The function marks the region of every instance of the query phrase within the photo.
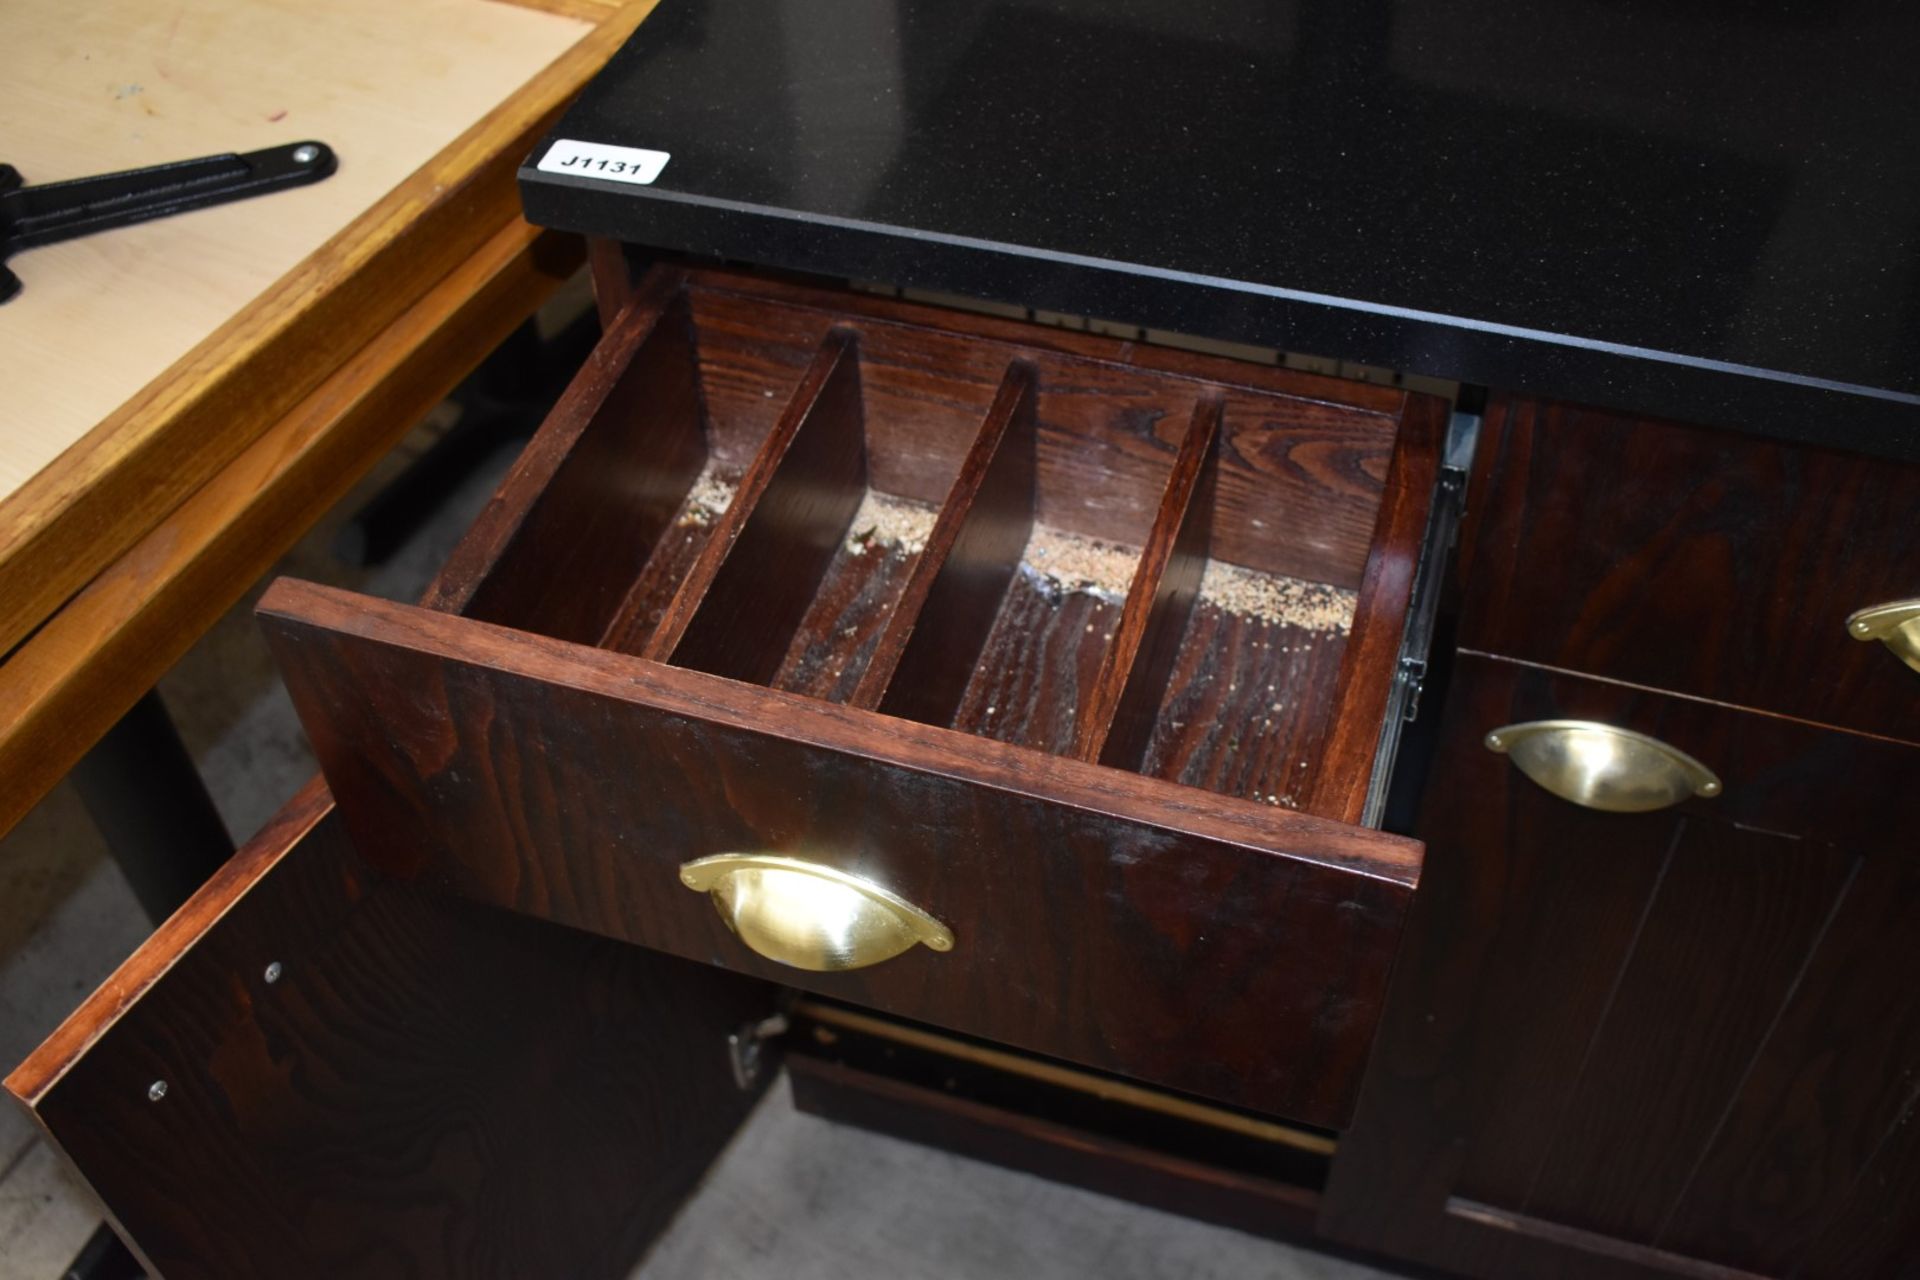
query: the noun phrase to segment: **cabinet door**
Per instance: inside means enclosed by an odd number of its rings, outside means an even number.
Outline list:
[[[1906,1193],[1920,1148],[1911,1118],[1920,1061],[1920,867],[1912,858],[1920,785],[1920,749],[1469,653],[1462,655],[1420,824],[1430,851],[1354,1124],[1337,1156],[1321,1225],[1334,1238],[1482,1276],[1775,1275],[1886,1275],[1920,1248],[1920,1200]],[[1652,734],[1716,769],[1724,793],[1648,814],[1601,813],[1555,797],[1482,744],[1488,731],[1514,722],[1585,718]]]
[[[125,1238],[168,1280],[367,1277],[624,1277],[755,1101],[732,1080],[726,1035],[772,1010],[774,992],[745,978],[403,886],[368,873],[318,784],[291,804],[6,1081],[99,1195]]]

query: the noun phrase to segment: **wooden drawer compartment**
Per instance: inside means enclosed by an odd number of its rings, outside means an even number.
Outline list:
[[[608,335],[419,609],[284,581],[261,604],[267,631],[357,847],[378,866],[482,901],[1180,1090],[1332,1128],[1346,1120],[1419,864],[1419,845],[1358,826],[1393,692],[1435,480],[1442,405],[1423,397],[723,273],[655,274]],[[884,887],[951,930],[951,952],[915,947],[866,968],[809,972],[758,955],[677,872],[683,862],[726,852],[794,857]]]
[[[1475,470],[1468,537],[1463,545],[1461,644],[1472,649],[1908,741],[1920,741],[1920,675],[1881,644],[1851,638],[1846,622],[1856,610],[1896,601],[1920,602],[1920,467],[1560,403],[1515,399],[1493,405]]]

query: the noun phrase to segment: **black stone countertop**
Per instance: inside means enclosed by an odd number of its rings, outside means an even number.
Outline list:
[[[704,255],[951,291],[1920,459],[1920,8],[1842,0],[1566,0],[1374,0],[666,0],[585,92],[552,136],[668,153],[650,186],[538,169],[545,143],[520,173],[529,217],[547,225]]]

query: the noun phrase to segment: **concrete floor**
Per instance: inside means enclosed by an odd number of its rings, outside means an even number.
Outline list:
[[[769,1096],[635,1275],[635,1280],[683,1280],[876,1276],[995,1280],[1099,1275],[1102,1279],[1236,1277],[1363,1280],[1388,1274],[800,1115],[782,1083]],[[9,1070],[139,943],[149,927],[72,793],[62,786],[0,843],[0,1071]],[[250,617],[262,581],[163,681],[161,690],[232,832],[250,834],[314,771],[312,759]],[[54,1280],[100,1220],[89,1192],[37,1138],[25,1117],[0,1106],[0,1280]],[[327,552],[340,521],[446,425],[444,417],[422,428],[276,569],[397,599],[415,598],[484,501],[508,460],[502,456],[469,483],[392,562],[372,572],[351,571]]]

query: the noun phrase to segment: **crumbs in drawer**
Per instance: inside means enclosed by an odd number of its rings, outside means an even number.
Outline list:
[[[738,485],[735,481],[722,476],[710,458],[699,474],[685,499],[677,521],[677,525],[704,528],[713,524],[732,502]]]
[[[1256,618],[1270,624],[1285,625],[1312,632],[1344,634],[1351,630],[1357,603],[1357,593],[1325,584],[1257,571],[1218,561],[1210,561],[1205,570],[1201,590],[1201,599],[1224,612]]]
[[[933,505],[885,494],[869,488],[848,526],[844,549],[851,554],[865,554],[869,549],[878,548],[907,555],[916,555],[924,550],[933,530],[938,513]]]

